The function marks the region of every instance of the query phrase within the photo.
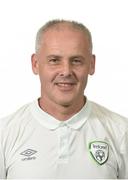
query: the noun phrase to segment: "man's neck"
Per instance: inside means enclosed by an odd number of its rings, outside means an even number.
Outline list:
[[[43,98],[40,98],[38,101],[38,103],[41,109],[51,115],[57,119],[61,121],[65,121],[72,117],[74,115],[81,110],[84,105],[86,101],[86,99],[84,96],[79,103],[77,102],[78,103],[74,103],[70,105],[64,106],[50,102],[50,103],[46,101],[45,102]]]

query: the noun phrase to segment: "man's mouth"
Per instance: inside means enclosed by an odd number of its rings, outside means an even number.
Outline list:
[[[54,84],[56,85],[62,90],[68,91],[73,89],[74,85],[76,85],[76,83],[63,82],[59,82]]]
[[[74,85],[74,83],[56,83],[56,85],[65,87]]]

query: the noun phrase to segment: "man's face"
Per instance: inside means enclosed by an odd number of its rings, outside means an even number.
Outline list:
[[[60,30],[55,29],[47,30],[43,36],[41,47],[37,54],[33,54],[32,59],[32,67],[35,74],[39,74],[40,79],[41,83],[41,96],[45,101],[53,104],[57,104],[63,106],[69,106],[78,103],[83,99],[84,95],[84,90],[86,86],[89,73],[91,76],[94,72],[95,64],[95,60],[94,56],[90,53],[89,48],[89,44],[87,39],[85,35],[82,31],[74,30],[70,28],[64,28]]]

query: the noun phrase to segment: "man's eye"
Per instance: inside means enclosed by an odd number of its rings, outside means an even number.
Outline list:
[[[49,62],[52,64],[56,64],[60,61],[58,59],[54,58],[53,59],[49,59]]]
[[[82,63],[80,59],[73,59],[72,62],[74,64],[81,64]]]

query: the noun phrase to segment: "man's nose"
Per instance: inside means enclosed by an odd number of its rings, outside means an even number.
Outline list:
[[[68,76],[72,75],[72,67],[70,63],[68,62],[66,62],[62,64],[62,66],[60,74],[62,76]]]

